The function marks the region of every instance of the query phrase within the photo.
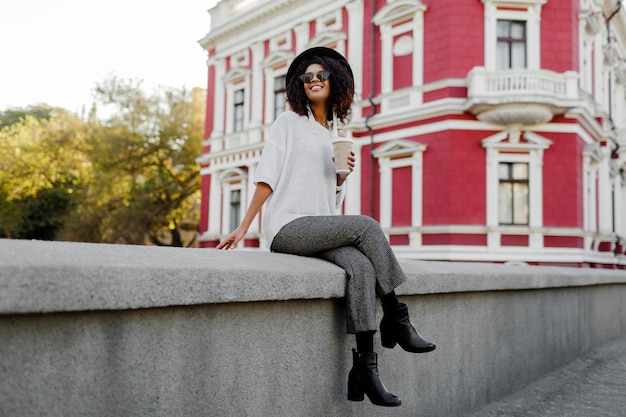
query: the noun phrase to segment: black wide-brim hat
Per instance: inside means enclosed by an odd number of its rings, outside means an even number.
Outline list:
[[[295,73],[301,63],[315,57],[324,57],[336,60],[345,67],[353,83],[354,81],[353,72],[347,60],[338,52],[333,49],[325,47],[313,47],[302,52],[293,60],[288,69],[286,80],[288,85],[294,77],[301,75]]]

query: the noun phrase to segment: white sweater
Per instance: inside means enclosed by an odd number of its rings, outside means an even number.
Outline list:
[[[254,183],[267,183],[273,191],[266,202],[262,220],[263,229],[269,248],[275,236],[284,225],[300,217],[320,215],[332,215],[340,213],[340,207],[345,195],[345,185],[337,192],[335,167],[333,161],[332,133],[316,122],[313,117],[301,116],[291,111],[287,111],[280,115],[273,125],[264,147],[262,155],[254,176]]]

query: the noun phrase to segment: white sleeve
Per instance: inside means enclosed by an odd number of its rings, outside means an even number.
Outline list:
[[[347,180],[345,180],[343,184],[341,186],[337,186],[336,188],[335,205],[335,210],[339,215],[341,208],[341,206],[345,198],[347,189]]]
[[[255,185],[260,182],[267,183],[274,191],[282,172],[286,151],[285,147],[286,135],[286,127],[284,121],[281,123],[279,118],[274,124],[271,129],[267,140],[263,148],[262,154],[255,172],[253,181]]]

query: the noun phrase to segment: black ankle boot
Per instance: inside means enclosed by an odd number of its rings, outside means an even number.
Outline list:
[[[369,353],[359,353],[353,349],[353,366],[349,374],[348,385],[348,400],[353,401],[364,401],[364,393],[368,397],[373,404],[381,406],[400,406],[401,402],[399,398],[388,392],[380,377],[377,366],[377,354],[373,352]]]
[[[381,339],[382,345],[387,348],[394,348],[397,342],[405,351],[417,353],[429,352],[435,349],[436,345],[422,337],[410,321],[406,304],[401,303],[399,308],[389,311],[384,311],[384,316],[380,323]]]

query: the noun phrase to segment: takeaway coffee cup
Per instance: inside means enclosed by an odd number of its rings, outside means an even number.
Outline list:
[[[348,158],[351,152],[353,147],[353,143],[352,139],[344,137],[339,137],[337,136],[333,138],[334,153],[336,173],[341,174],[350,174],[350,168],[348,164]]]
[[[339,136],[339,123],[337,115],[333,111],[333,136],[334,156],[336,171],[337,174],[350,174],[350,168],[348,164],[348,158],[352,150],[353,144],[353,140],[344,136]]]

